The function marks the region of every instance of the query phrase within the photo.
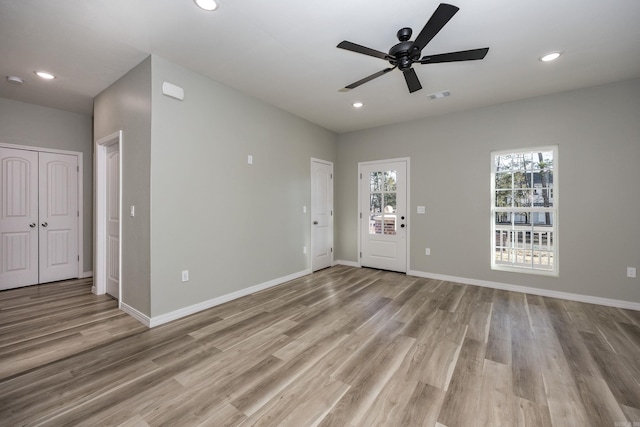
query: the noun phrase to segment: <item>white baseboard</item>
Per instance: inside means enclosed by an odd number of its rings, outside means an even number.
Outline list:
[[[93,277],[93,271],[87,271],[80,274],[79,278],[86,278]]]
[[[213,307],[238,298],[252,294],[257,292],[307,275],[312,273],[311,269],[307,269],[290,275],[275,279],[256,285],[228,294],[205,301],[167,313],[149,318],[147,324],[132,314],[135,317],[150,328],[164,324]],[[126,311],[123,306],[123,311]]]
[[[334,263],[334,264],[338,265],[342,265],[359,268],[362,266],[359,263],[350,261],[340,260],[336,260]]]
[[[136,319],[146,326],[151,328],[151,319],[147,316],[134,308],[125,303],[121,302],[119,308],[123,311]]]
[[[567,300],[595,304],[640,311],[640,303],[578,294],[557,291],[540,288],[536,288],[518,285],[453,276],[418,271],[412,270],[408,270],[407,275],[448,281],[458,283],[504,290],[518,292]]]

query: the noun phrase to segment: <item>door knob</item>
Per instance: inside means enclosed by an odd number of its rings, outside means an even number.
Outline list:
[[[29,224],[29,227],[32,228],[36,227],[36,223],[33,223]]]
[[[405,224],[401,224],[401,228],[404,228],[405,226]]]
[[[318,225],[318,221],[313,221],[314,226],[315,225]]]
[[[47,222],[43,222],[41,225],[44,227],[47,227],[48,225],[48,223]]]

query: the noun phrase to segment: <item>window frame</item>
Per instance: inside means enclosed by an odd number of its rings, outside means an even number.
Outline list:
[[[559,275],[559,202],[559,158],[557,145],[548,145],[546,146],[518,148],[503,150],[492,150],[490,157],[491,164],[490,185],[491,192],[490,225],[490,242],[491,270],[558,277]],[[509,208],[496,207],[496,157],[501,155],[546,152],[551,151],[553,156],[552,170],[553,180],[551,185],[553,202],[552,207],[518,207],[513,205]],[[536,268],[532,261],[531,266],[512,264],[500,264],[496,262],[496,235],[497,229],[495,219],[498,212],[528,212],[532,213],[545,212],[550,212],[553,218],[551,228],[553,239],[552,249],[553,259],[553,265],[551,269]],[[513,183],[511,189],[517,191]],[[533,182],[531,188],[535,195]],[[535,225],[531,224],[532,230]]]

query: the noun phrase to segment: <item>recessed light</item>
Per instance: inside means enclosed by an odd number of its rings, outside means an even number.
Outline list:
[[[17,76],[7,76],[6,78],[8,82],[16,85],[20,85],[24,83],[23,79]]]
[[[560,57],[562,53],[563,52],[550,52],[550,53],[543,55],[545,56],[540,57],[540,61],[545,62],[549,62],[554,60]]]
[[[355,102],[352,104],[354,108],[362,108],[364,104],[361,102]]]
[[[218,5],[215,0],[194,0],[198,7],[199,7],[204,10],[209,11],[213,11],[217,9]]]
[[[36,71],[35,74],[39,76],[41,78],[46,80],[50,80],[55,78],[56,77],[52,74],[44,71]]]

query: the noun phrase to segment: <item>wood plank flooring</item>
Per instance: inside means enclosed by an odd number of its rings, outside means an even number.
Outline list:
[[[607,427],[640,426],[640,312],[406,276],[396,273],[337,266],[149,330],[117,308],[117,302],[108,297],[90,294],[91,280],[70,281],[0,292],[0,426],[118,425],[123,426],[406,426],[455,427],[486,426],[547,427],[554,426]]]

